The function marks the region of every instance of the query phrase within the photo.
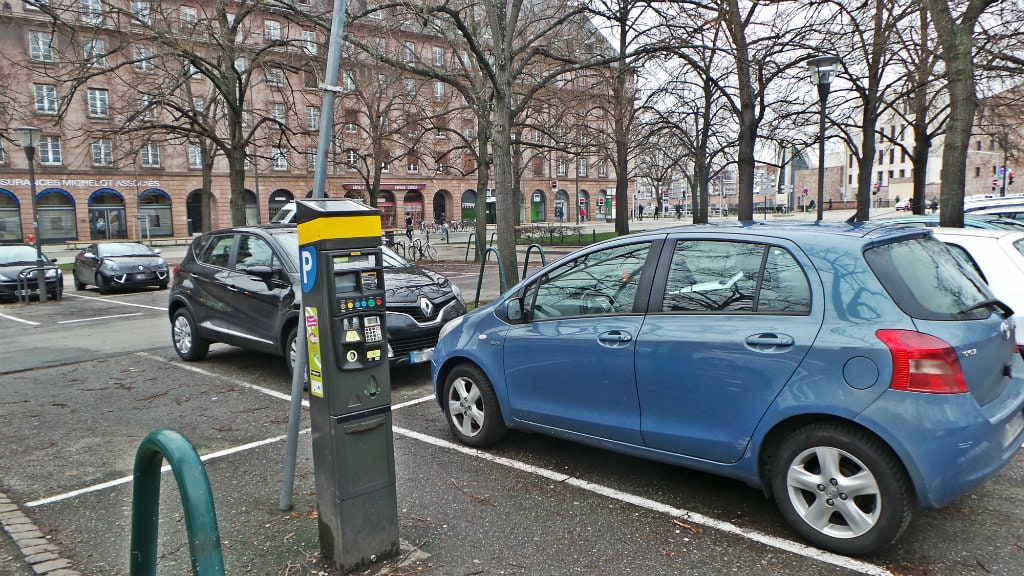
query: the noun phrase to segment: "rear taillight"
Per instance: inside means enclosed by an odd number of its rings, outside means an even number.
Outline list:
[[[173,268],[173,275],[176,277],[179,273],[180,265],[175,265]]]
[[[903,330],[877,330],[876,335],[891,351],[893,362],[893,376],[890,385],[890,389],[916,392],[946,394],[968,392],[966,384],[958,357],[954,349],[946,342],[933,336],[919,332]]]

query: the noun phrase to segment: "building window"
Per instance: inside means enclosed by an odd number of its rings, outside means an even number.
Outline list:
[[[417,94],[416,80],[407,78],[403,80],[404,86],[405,95],[410,98],[415,98]]]
[[[265,20],[264,25],[264,40],[268,43],[281,40],[281,23],[274,20]]]
[[[434,97],[436,101],[440,101],[444,99],[445,93],[445,84],[440,81],[434,81]]]
[[[201,169],[203,166],[203,154],[201,146],[194,144],[190,144],[188,150],[188,160],[189,168],[194,169]]]
[[[85,41],[83,55],[89,66],[106,66],[106,52],[104,39],[92,39]]]
[[[407,158],[407,167],[406,172],[410,174],[415,174],[419,172],[419,166],[417,157],[413,155],[409,155]]]
[[[356,89],[355,74],[351,71],[345,71],[343,75],[343,88],[344,92],[351,92]]]
[[[96,118],[109,118],[109,92],[105,89],[91,88],[87,90],[88,112],[89,117]]]
[[[35,113],[46,114],[56,114],[57,110],[57,99],[56,88],[54,85],[42,84],[33,84],[34,96]]]
[[[432,49],[432,62],[435,67],[444,67],[444,51],[443,47],[435,46]]]
[[[566,159],[562,158],[556,159],[556,176],[567,176],[567,166]]]
[[[381,165],[381,169],[382,173],[389,173],[390,171],[390,163],[388,162],[382,162]]]
[[[582,177],[586,177],[588,175],[588,171],[587,160],[584,158],[577,158],[577,175]]]
[[[976,167],[975,170],[975,177],[980,177],[981,175],[981,169],[980,167]]]
[[[81,21],[92,24],[98,24],[102,22],[102,9],[100,0],[80,0],[81,12]]]
[[[137,102],[138,104],[138,116],[139,120],[147,121],[152,120],[155,118],[154,104],[151,96],[143,94],[138,96]]]
[[[183,30],[187,32],[190,27],[198,22],[198,12],[195,7],[185,6],[181,6],[179,9],[179,15]]]
[[[355,170],[358,160],[358,155],[355,150],[351,149],[345,150],[345,163],[347,167],[351,170]]]
[[[272,168],[276,171],[288,171],[287,151],[285,149],[278,147],[272,147]]]
[[[344,131],[348,133],[355,133],[357,130],[357,114],[356,110],[350,109],[346,109],[343,114],[344,120]]]
[[[61,142],[59,137],[55,136],[42,136],[37,151],[39,156],[39,160],[42,165],[62,165],[61,146]]]
[[[307,30],[303,30],[301,34],[301,39],[303,50],[309,55],[316,55],[318,51],[317,35],[315,31]]]
[[[306,106],[306,129],[313,131],[319,129],[321,114],[321,108],[317,106]]]
[[[141,72],[152,72],[154,69],[154,65],[152,59],[154,54],[153,52],[153,48],[148,46],[134,46],[134,70]]]
[[[159,145],[151,142],[148,142],[143,145],[140,151],[141,164],[143,167],[154,168],[160,167],[160,152]]]
[[[33,31],[28,31],[29,47],[29,55],[31,60],[38,62],[53,62],[52,36],[49,32]]]
[[[141,23],[150,24],[150,4],[148,0],[131,0],[130,7],[132,16]]]
[[[415,43],[411,41],[404,41],[404,58],[407,62],[411,62],[415,61]]]
[[[183,58],[182,60],[183,76],[186,78],[191,78],[199,74],[199,69],[193,65],[192,61],[188,58]]]
[[[282,103],[271,103],[269,106],[269,114],[272,119],[279,123],[283,126],[285,123],[285,105]]]
[[[94,139],[92,142],[92,161],[94,166],[103,166],[108,167],[113,165],[112,140],[103,138],[101,139]]]
[[[265,81],[268,86],[275,87],[282,87],[284,84],[285,75],[283,70],[279,68],[268,68],[265,73]]]
[[[373,43],[374,49],[377,53],[381,54],[385,54],[387,51],[387,43],[384,37],[377,36],[373,38]]]
[[[27,10],[39,11],[40,10],[39,6],[48,6],[49,4],[48,0],[34,0],[33,4],[27,1],[23,3],[24,8]]]
[[[605,179],[608,175],[607,162],[606,160],[600,160],[598,163],[598,176]]]
[[[899,172],[899,178],[905,178],[905,169],[900,169]]]
[[[314,148],[310,148],[306,150],[307,171],[311,172],[315,171],[316,167],[317,150]]]

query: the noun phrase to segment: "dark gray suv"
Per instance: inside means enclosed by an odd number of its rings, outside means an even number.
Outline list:
[[[293,368],[299,311],[296,293],[299,289],[297,232],[294,225],[268,225],[225,229],[204,234],[194,240],[181,264],[175,268],[169,305],[172,339],[177,354],[184,360],[196,361],[205,358],[211,343],[220,342],[258,351],[285,356],[289,372]],[[429,361],[441,327],[448,321],[465,313],[466,309],[459,289],[445,277],[433,271],[408,262],[383,247],[387,312],[386,325],[389,341],[389,359],[392,366]]]

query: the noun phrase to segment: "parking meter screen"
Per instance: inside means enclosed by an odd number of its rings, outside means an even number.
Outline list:
[[[345,274],[335,274],[335,289],[336,293],[348,293],[357,291],[358,274],[354,273],[349,273]]]

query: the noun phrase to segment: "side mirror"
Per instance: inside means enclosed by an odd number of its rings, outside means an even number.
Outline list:
[[[251,277],[261,281],[269,286],[273,280],[274,271],[268,266],[255,265],[257,266],[251,266],[246,269],[246,274]]]
[[[510,298],[505,304],[505,314],[508,321],[514,323],[523,321],[525,316],[523,307],[522,298]]]
[[[97,258],[96,254],[89,252],[83,252],[83,257],[87,259],[97,259]]]
[[[152,249],[152,250],[154,254],[159,255],[162,253],[162,250],[157,248]]]

